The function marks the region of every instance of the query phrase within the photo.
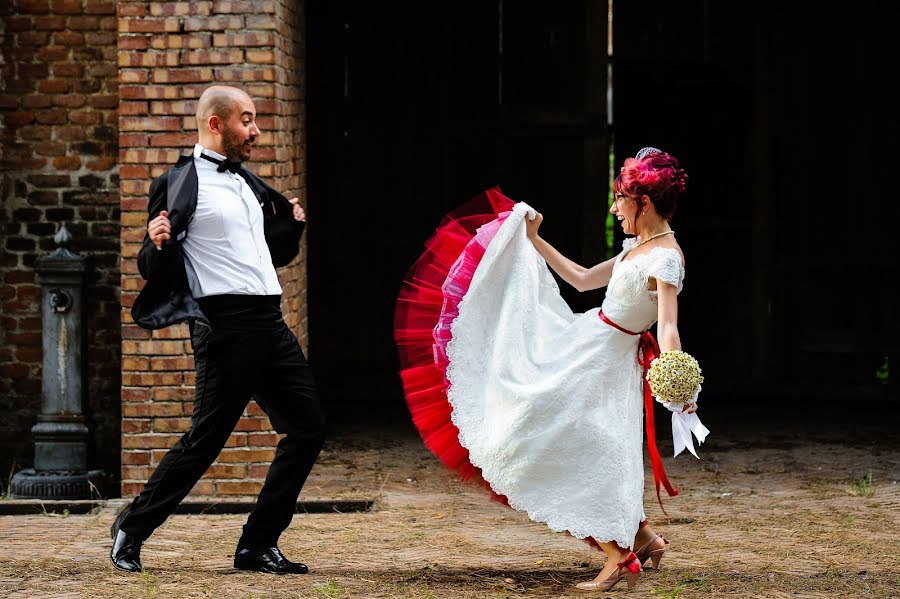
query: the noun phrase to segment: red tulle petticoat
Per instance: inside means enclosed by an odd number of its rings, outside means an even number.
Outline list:
[[[414,423],[427,447],[447,466],[458,471],[465,480],[481,472],[469,462],[468,451],[460,445],[458,428],[451,421],[451,409],[447,396],[448,383],[445,377],[447,363],[446,348],[451,338],[450,326],[458,314],[457,304],[464,296],[486,248],[515,203],[501,194],[499,188],[493,188],[476,197],[445,217],[426,244],[426,250],[411,268],[403,283],[396,306],[394,334],[399,353],[402,382],[407,403]],[[505,503],[501,496],[494,497]]]

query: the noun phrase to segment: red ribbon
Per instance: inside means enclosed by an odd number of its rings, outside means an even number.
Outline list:
[[[638,556],[632,552],[626,559],[616,565],[619,570],[624,568],[628,570],[633,573],[641,572],[641,567]]]
[[[646,431],[650,459],[655,481],[657,498],[663,513],[668,517],[661,500],[660,485],[664,486],[669,496],[677,496],[679,491],[672,486],[667,477],[656,443],[653,399],[647,375],[651,362],[660,355],[660,348],[652,333],[648,330],[638,333],[625,329],[608,318],[601,310],[599,314],[602,321],[620,331],[633,336],[640,336],[637,360],[644,370],[642,375],[644,394]]]

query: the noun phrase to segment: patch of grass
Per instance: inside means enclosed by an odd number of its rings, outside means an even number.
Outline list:
[[[329,579],[327,583],[317,583],[314,587],[319,594],[324,597],[342,597],[342,591],[333,579]]]
[[[140,574],[141,578],[141,583],[143,586],[143,597],[155,597],[159,592],[159,582],[157,576],[147,569],[143,569]]]
[[[863,478],[849,481],[849,493],[854,496],[870,497],[874,495],[872,472],[871,468],[869,468]]]
[[[702,587],[705,583],[705,578],[688,578],[680,580],[675,586],[670,589],[662,587],[655,587],[649,592],[653,595],[665,599],[678,599],[682,594],[686,590],[693,587],[698,588]]]

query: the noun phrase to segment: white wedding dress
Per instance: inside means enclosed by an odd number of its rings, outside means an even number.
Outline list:
[[[643,405],[642,371],[637,359],[638,337],[620,331],[600,320],[597,308],[578,315],[567,306],[549,269],[526,236],[524,220],[532,209],[519,202],[490,241],[452,323],[452,337],[447,348],[447,394],[460,442],[493,490],[509,499],[509,504],[557,531],[569,531],[574,537],[616,542],[623,547],[631,547],[643,515]],[[644,331],[657,320],[656,293],[647,289],[650,276],[681,289],[684,271],[679,254],[673,249],[657,247],[633,256],[627,255],[637,242],[629,238],[617,258],[602,307],[604,314],[619,326],[634,332]]]

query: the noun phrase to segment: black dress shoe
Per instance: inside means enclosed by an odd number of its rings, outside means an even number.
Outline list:
[[[278,574],[306,574],[309,570],[305,564],[292,562],[286,559],[277,546],[256,549],[240,548],[235,552],[234,567],[240,570],[247,570]]]
[[[118,528],[127,512],[127,508],[117,518],[111,527],[111,535],[114,541],[110,554],[111,561],[117,569],[128,572],[141,572],[142,568],[140,560],[140,553],[142,542],[139,538],[128,534]]]

